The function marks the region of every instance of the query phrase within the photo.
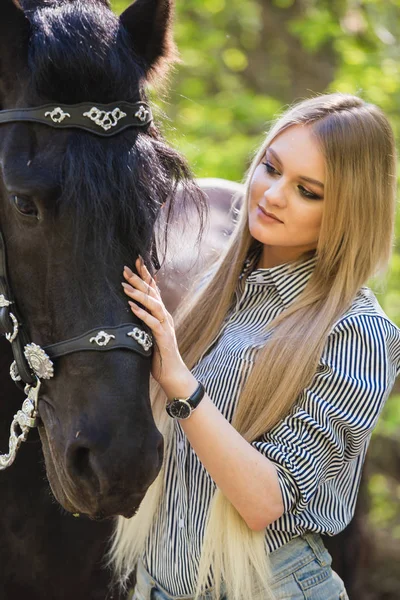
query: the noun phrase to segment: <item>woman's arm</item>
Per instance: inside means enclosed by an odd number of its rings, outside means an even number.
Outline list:
[[[282,515],[284,508],[277,472],[273,462],[261,454],[236,431],[217,409],[209,397],[205,396],[189,419],[181,420],[180,424],[196,454],[216,484],[244,519],[250,529],[258,531],[263,529]],[[168,398],[177,397],[185,398],[195,391],[198,383],[188,369],[169,389]]]
[[[273,462],[261,454],[236,431],[217,409],[209,397],[206,395],[188,420],[181,420],[180,423],[189,441],[200,460],[216,484],[230,501],[251,529],[256,531],[261,530],[281,516],[285,510],[277,472]],[[199,383],[184,364],[177,347],[172,318],[166,310],[154,282],[146,269],[141,267],[139,260],[137,264],[138,271],[147,283],[126,268],[124,274],[130,285],[123,284],[127,295],[143,305],[147,310],[140,309],[135,303],[130,302],[132,311],[150,327],[156,340],[158,349],[154,355],[152,373],[163,389],[168,399],[175,397],[184,398],[191,396]]]

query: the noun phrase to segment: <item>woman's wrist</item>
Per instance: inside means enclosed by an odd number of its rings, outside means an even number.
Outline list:
[[[182,370],[174,372],[174,374],[162,379],[159,383],[168,399],[169,401],[173,398],[187,398],[198,388],[198,382],[188,368],[184,364]]]

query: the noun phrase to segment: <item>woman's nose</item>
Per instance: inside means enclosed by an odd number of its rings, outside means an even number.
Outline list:
[[[264,197],[267,203],[270,204],[282,206],[286,205],[286,197],[285,192],[284,185],[282,181],[276,181],[269,186],[264,192]]]

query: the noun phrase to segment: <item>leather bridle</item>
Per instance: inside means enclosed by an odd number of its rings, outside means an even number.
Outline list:
[[[25,441],[30,429],[39,423],[38,403],[41,380],[54,378],[54,369],[53,360],[76,352],[89,351],[99,351],[104,352],[119,349],[127,349],[147,358],[151,356],[153,343],[151,335],[144,329],[131,323],[108,327],[104,326],[88,331],[79,336],[47,346],[43,348],[31,341],[27,329],[20,316],[8,277],[5,241],[0,226],[0,334],[4,334],[11,344],[14,360],[10,370],[10,374],[15,383],[24,389],[27,396],[22,408],[14,417],[11,429],[9,453],[5,455],[0,455],[0,471],[11,465],[21,442]],[[144,102],[132,103],[120,102],[112,105],[85,103],[73,105],[48,105],[32,108],[6,110],[0,111],[0,124],[18,122],[40,123],[56,128],[78,128],[100,136],[112,136],[130,127],[146,128],[153,121],[150,107]]]

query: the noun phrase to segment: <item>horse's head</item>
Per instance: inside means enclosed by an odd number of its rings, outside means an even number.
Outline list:
[[[121,287],[123,264],[133,265],[139,253],[150,263],[154,244],[154,226],[159,209],[174,193],[178,181],[192,187],[184,161],[164,143],[153,123],[146,128],[129,128],[108,139],[77,129],[60,130],[34,123],[8,123],[0,126],[0,226],[7,250],[10,285],[22,320],[32,342],[44,347],[78,336],[93,329],[99,330],[131,322],[135,325]],[[55,376],[42,384],[39,403],[40,429],[48,477],[55,497],[68,510],[93,516],[132,515],[159,470],[162,459],[162,438],[154,423],[149,400],[150,357],[123,348],[105,352],[77,351],[55,360]],[[0,109],[35,107],[50,103],[72,105],[83,102],[109,103],[145,101],[146,80],[161,70],[172,57],[174,49],[171,39],[171,2],[167,0],[138,0],[118,19],[104,0],[2,0],[0,10]]]

